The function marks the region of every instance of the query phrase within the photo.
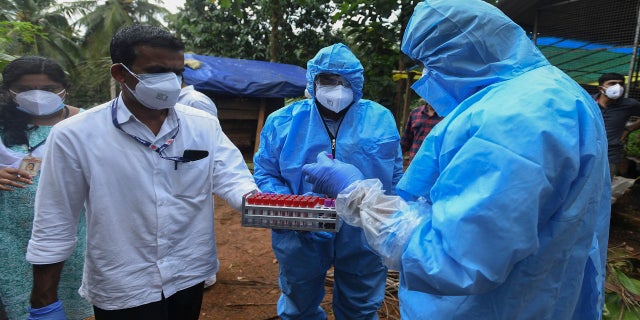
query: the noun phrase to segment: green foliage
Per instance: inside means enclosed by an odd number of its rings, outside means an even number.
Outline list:
[[[74,31],[63,14],[56,10],[56,1],[50,0],[2,0],[2,6],[0,10],[0,18],[4,21],[14,23],[22,23],[15,31],[25,31],[21,32],[8,33],[6,37],[7,41],[3,47],[4,52],[11,55],[18,56],[27,54],[47,56],[57,60],[68,69],[72,68],[75,62],[81,58],[78,42],[78,38],[74,35]],[[24,34],[28,37],[23,38]]]
[[[169,26],[187,43],[187,50],[200,54],[216,56],[279,62],[303,66],[320,48],[344,40],[332,29],[331,10],[331,1],[296,0],[292,1],[257,0],[231,1],[223,6],[223,1],[213,2],[206,0],[187,0],[183,11],[177,14]],[[278,32],[276,58],[269,54],[272,18],[276,23]],[[282,10],[274,12],[274,5]]]
[[[393,111],[396,116],[396,121],[401,122],[402,107],[404,103],[407,81],[393,82],[392,75],[392,70],[405,70],[413,65],[406,66],[406,62],[410,60],[400,50],[402,35],[414,8],[421,1],[407,0],[390,1],[386,0],[356,0],[357,1],[338,2],[340,10],[334,15],[334,20],[343,20],[343,31],[346,35],[348,44],[361,60],[365,69],[365,80],[364,97],[378,102],[386,106]],[[412,100],[415,94],[410,90],[408,100]]]
[[[6,64],[17,57],[7,53],[7,48],[11,46],[15,38],[22,39],[23,42],[28,43],[35,43],[37,36],[45,37],[41,27],[32,24],[28,22],[20,22],[0,21],[0,70],[2,70]]]
[[[633,157],[640,158],[640,130],[635,130],[628,135],[628,139],[626,144],[625,147],[626,155],[629,156]]]
[[[81,108],[90,108],[111,99],[110,93],[111,83],[110,69],[111,61],[109,57],[88,59],[78,63],[71,78],[72,82],[72,87],[69,96],[68,103]]]
[[[21,39],[22,42],[29,44],[35,43],[37,37],[46,37],[42,27],[34,25],[29,22],[22,22],[0,21],[0,52],[5,52],[5,50],[15,38]]]
[[[109,53],[109,44],[114,34],[122,27],[138,23],[153,25],[162,25],[164,16],[169,15],[168,11],[159,5],[148,1],[108,0],[99,4],[94,1],[78,1],[59,6],[59,10],[69,16],[75,15],[80,17],[74,24],[79,29],[85,30],[80,45],[84,48],[85,58],[79,62],[73,73],[74,94],[70,96],[74,104],[81,107],[89,107],[111,99],[112,80],[109,70],[111,63]]]
[[[159,26],[162,25],[161,17],[170,14],[165,8],[147,1],[136,1],[108,0],[99,6],[91,5],[86,1],[80,1],[75,9],[84,15],[75,23],[86,29],[83,41],[83,47],[87,48],[89,57],[99,59],[108,55],[109,49],[109,45],[111,38],[118,30],[124,26],[140,23]]]
[[[603,312],[603,319],[608,320],[635,320],[640,319],[640,309],[636,307],[624,305],[626,304],[623,301],[622,296],[616,293],[606,293],[605,298],[605,306]]]
[[[365,80],[364,97],[379,102],[396,111],[404,101],[402,84],[393,81],[390,71],[405,68],[404,62],[409,60],[400,53],[400,41],[403,29],[418,1],[402,0],[397,1],[379,0],[339,1],[281,0],[240,0],[232,1],[186,0],[185,9],[175,16],[169,26],[186,41],[188,51],[206,55],[280,62],[303,66],[323,47],[339,42],[347,44],[361,60],[365,69]]]
[[[640,259],[638,259],[638,255],[624,248],[613,248],[608,251],[607,264],[607,278],[605,298],[605,306],[603,312],[603,319],[622,319],[627,320],[636,319],[640,319],[640,281],[636,279],[640,278]]]

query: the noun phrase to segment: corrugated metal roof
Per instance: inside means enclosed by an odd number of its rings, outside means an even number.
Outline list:
[[[577,82],[583,84],[593,84],[601,74],[608,72],[614,72],[626,75],[629,71],[630,59],[632,52],[632,47],[613,47],[613,46],[555,37],[541,37],[537,39],[538,47],[552,64],[558,67],[570,76]]]
[[[523,0],[501,0],[497,6],[507,15],[529,33],[533,40],[535,31],[536,43],[551,63],[560,68],[581,84],[592,84],[604,72],[616,72],[625,75],[629,73],[636,29],[639,0]]]

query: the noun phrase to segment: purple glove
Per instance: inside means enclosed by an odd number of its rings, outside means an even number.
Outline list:
[[[317,163],[307,164],[303,166],[302,171],[305,176],[305,181],[313,184],[313,191],[322,194],[335,198],[341,191],[355,181],[364,179],[363,175],[355,166],[336,160],[332,160],[322,151],[317,157]]]
[[[59,300],[51,304],[41,308],[33,308],[29,307],[28,312],[29,310],[29,315],[27,320],[66,320],[67,318],[62,304],[60,300]]]

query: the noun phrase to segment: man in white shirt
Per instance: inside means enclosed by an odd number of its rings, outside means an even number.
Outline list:
[[[180,90],[180,75],[184,69],[184,44],[163,28],[137,25],[121,29],[111,40],[112,77],[121,84],[122,91],[119,97],[59,124],[51,132],[48,142],[37,195],[33,229],[27,252],[27,260],[34,265],[34,287],[32,292],[30,312],[34,319],[64,319],[64,311],[56,295],[57,283],[62,265],[74,247],[76,225],[82,206],[86,206],[88,240],[81,295],[94,305],[96,319],[198,319],[202,299],[203,283],[218,267],[213,228],[213,194],[217,194],[235,208],[240,210],[242,195],[258,189],[239,151],[224,134],[217,119],[205,112],[176,103]]]

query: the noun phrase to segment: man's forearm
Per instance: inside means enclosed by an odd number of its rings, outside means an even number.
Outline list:
[[[58,300],[57,295],[57,290],[64,262],[59,262],[59,263],[43,265],[33,265],[33,286],[30,299],[30,303],[33,308],[40,308],[51,304]]]
[[[629,131],[633,131],[639,129],[640,129],[640,120],[638,120],[626,126],[625,129],[627,129]]]

